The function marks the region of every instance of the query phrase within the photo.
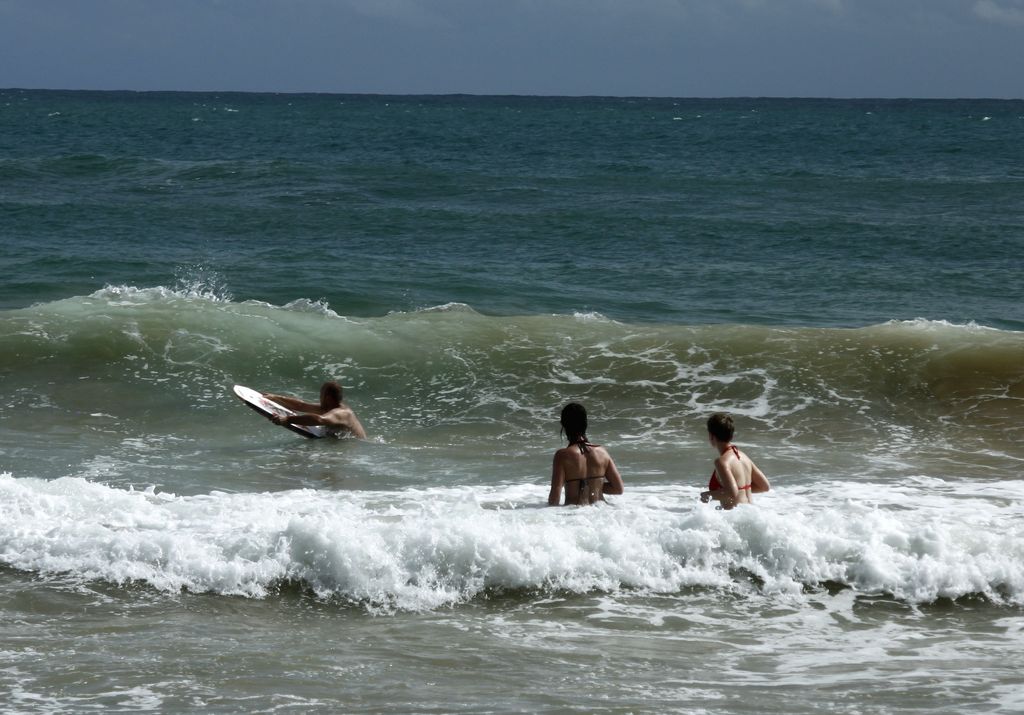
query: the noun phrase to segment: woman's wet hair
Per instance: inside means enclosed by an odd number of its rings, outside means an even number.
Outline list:
[[[715,413],[707,420],[707,431],[714,437],[721,442],[728,442],[732,441],[735,431],[734,422],[730,415],[723,413]]]
[[[588,424],[587,412],[583,405],[579,403],[573,402],[564,406],[561,412],[560,422],[562,431],[567,437],[570,443],[585,441]]]

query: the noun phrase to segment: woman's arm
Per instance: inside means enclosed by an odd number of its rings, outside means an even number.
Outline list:
[[[552,468],[551,485],[549,493],[548,502],[548,506],[559,506],[561,502],[561,494],[564,484],[565,475],[564,468],[560,462],[558,451],[553,458]]]
[[[609,461],[605,473],[605,482],[603,486],[602,494],[622,495],[624,491],[624,482],[613,460],[609,454]]]
[[[761,470],[751,461],[752,468],[751,477],[751,491],[755,493],[762,493],[770,491],[770,484],[767,478]]]

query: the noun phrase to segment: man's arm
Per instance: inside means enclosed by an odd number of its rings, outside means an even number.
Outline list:
[[[277,424],[282,425],[301,425],[305,426],[322,425],[328,424],[322,416],[310,413],[302,413],[293,415],[273,415],[270,419]]]
[[[307,412],[288,416],[275,416],[270,419],[280,425],[296,425],[311,426],[316,425],[346,429],[354,436],[360,438],[366,438],[366,434],[361,424],[349,408],[337,408],[321,415]]]
[[[263,393],[265,398],[293,411],[318,414],[322,411],[320,405],[316,403],[311,403],[292,397],[270,393]]]

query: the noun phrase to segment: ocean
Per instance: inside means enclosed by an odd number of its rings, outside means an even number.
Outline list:
[[[0,710],[13,713],[150,712],[199,713],[1024,713],[1024,101],[601,98],[76,92],[0,89]],[[591,440],[608,447],[625,479],[625,493],[593,508],[545,506],[561,406],[572,400],[588,407]],[[323,380],[338,379],[370,438],[305,440],[260,418],[231,394],[233,384],[314,398]],[[735,415],[738,443],[769,476],[773,490],[730,512],[699,503],[714,458],[703,423],[716,410]]]

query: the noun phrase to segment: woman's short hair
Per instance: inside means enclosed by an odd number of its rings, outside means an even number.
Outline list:
[[[714,413],[707,421],[707,431],[718,440],[722,442],[730,442],[733,438],[735,431],[734,423],[732,417],[725,413]]]

